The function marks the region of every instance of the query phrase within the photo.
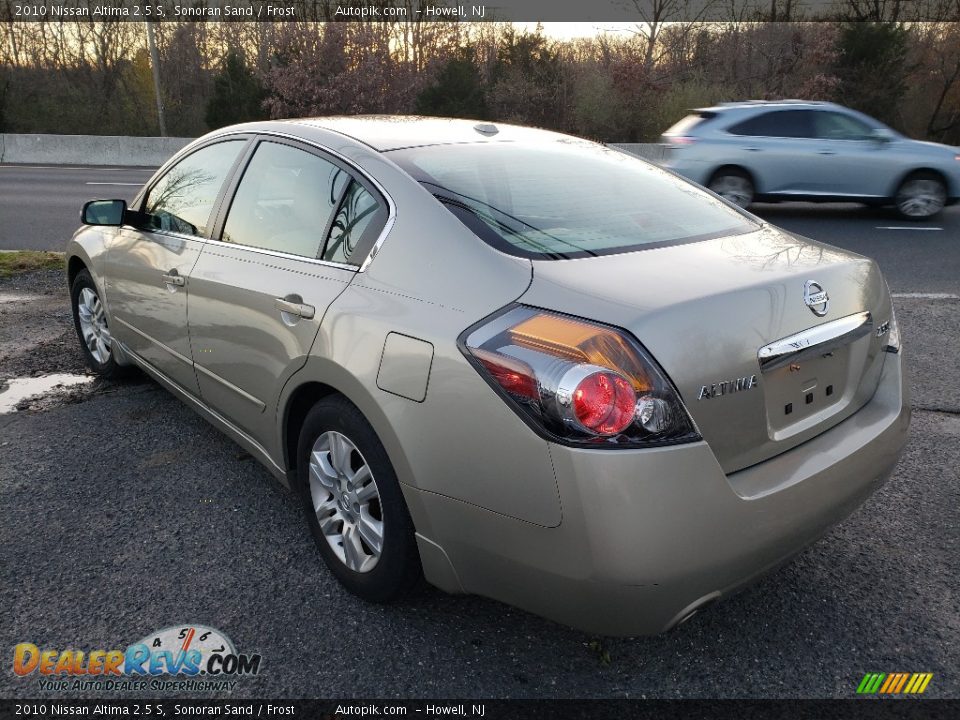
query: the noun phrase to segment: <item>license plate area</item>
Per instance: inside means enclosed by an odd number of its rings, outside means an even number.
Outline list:
[[[768,424],[772,440],[781,440],[827,419],[834,414],[841,411],[849,403],[848,388],[850,377],[850,347],[834,349],[825,356],[803,359],[763,375]]]
[[[865,372],[870,352],[872,333],[871,313],[863,312],[825,324],[765,346],[758,351],[764,393],[769,435],[772,440],[783,440],[821,424],[827,423],[831,417],[843,412],[853,401]]]

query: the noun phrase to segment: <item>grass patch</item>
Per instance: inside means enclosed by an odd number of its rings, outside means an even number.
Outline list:
[[[18,251],[0,251],[0,277],[10,277],[14,275],[41,270],[60,269],[64,268],[64,253],[59,252],[24,250]]]

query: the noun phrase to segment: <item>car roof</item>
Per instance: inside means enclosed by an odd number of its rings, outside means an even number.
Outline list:
[[[720,113],[733,110],[756,109],[768,109],[781,107],[786,108],[809,108],[847,110],[844,107],[831,102],[793,99],[783,100],[751,100],[719,103],[710,107],[698,108],[695,112],[707,112]]]
[[[507,142],[513,141],[540,142],[561,140],[587,142],[582,139],[549,131],[501,123],[472,120],[415,116],[371,115],[303,118],[288,120],[282,122],[333,131],[354,139],[382,152],[403,148],[443,144]]]

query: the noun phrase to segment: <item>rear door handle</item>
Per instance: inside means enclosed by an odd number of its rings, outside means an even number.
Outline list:
[[[181,287],[185,285],[185,278],[180,276],[176,269],[171,269],[168,274],[163,274],[162,279],[165,284]]]
[[[819,153],[817,154],[824,155],[835,155],[837,151],[829,150],[821,150],[817,152]]]
[[[758,152],[762,151],[762,149],[758,147],[747,147],[743,150],[750,152]]]
[[[289,301],[282,298],[275,298],[275,307],[282,312],[305,319],[312,319],[315,315],[315,307],[308,304]]]

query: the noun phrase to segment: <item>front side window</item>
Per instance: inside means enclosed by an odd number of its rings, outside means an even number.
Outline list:
[[[191,154],[172,167],[150,190],[145,199],[144,210],[147,215],[145,221],[148,229],[203,236],[207,233],[211,212],[222,185],[246,140],[238,139],[221,142],[202,148]]]
[[[750,219],[694,185],[627,154],[588,143],[559,141],[534,145],[520,145],[510,142],[427,146],[394,151],[388,155],[431,193],[480,238],[504,252],[537,259],[560,259],[625,252],[646,247],[747,232],[758,227]]]
[[[765,112],[736,124],[727,129],[729,133],[736,135],[763,137],[809,138],[813,135],[810,118],[810,110],[777,110]]]
[[[378,217],[379,204],[356,179],[338,165],[310,152],[278,142],[263,141],[258,146],[240,182],[225,223],[222,241],[314,259],[322,259],[345,263],[359,264],[362,241],[371,222]]]
[[[814,113],[814,124],[816,137],[826,139],[849,140],[863,140],[871,137],[872,127],[852,116],[836,112],[821,111]]]

